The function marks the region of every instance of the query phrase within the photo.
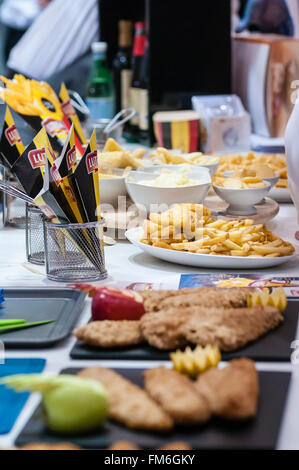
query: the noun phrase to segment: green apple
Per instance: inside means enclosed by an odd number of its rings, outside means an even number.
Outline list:
[[[23,375],[11,376],[0,380],[0,384],[2,383],[18,391],[25,391],[40,392],[43,398],[42,403],[44,411],[44,418],[46,427],[52,431],[58,433],[76,433],[85,432],[97,428],[103,424],[107,418],[108,412],[108,404],[107,393],[105,389],[99,382],[70,375],[62,375],[55,377],[50,377],[34,374],[29,375]]]

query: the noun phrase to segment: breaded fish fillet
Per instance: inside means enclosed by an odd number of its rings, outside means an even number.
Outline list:
[[[79,372],[78,376],[82,378],[87,378],[99,381],[106,389],[108,393],[109,417],[114,420],[123,424],[129,428],[136,429],[149,430],[161,432],[168,431],[172,429],[174,425],[172,418],[143,390],[126,379],[114,371],[109,369],[98,367],[91,367],[83,370]]]
[[[204,346],[208,344],[212,344],[219,347],[223,351],[230,351],[235,350],[244,346],[248,343],[255,340],[277,326],[283,321],[283,317],[281,313],[277,308],[268,306],[264,307],[258,305],[257,307],[242,309],[209,309],[197,308],[189,309],[189,318],[185,324],[180,328],[180,332],[185,337],[188,342]],[[188,314],[185,310],[184,314]]]
[[[35,442],[27,444],[26,444],[20,447],[20,450],[33,451],[67,451],[80,450],[82,449],[78,446],[74,444],[66,442],[54,443],[38,442],[34,443]]]
[[[187,319],[188,315],[185,315],[185,311],[175,309],[175,311],[170,309],[163,311],[150,313],[146,314],[141,318],[140,323],[142,334],[148,343],[152,346],[161,349],[169,350],[185,346],[187,342],[184,335],[181,331],[184,324]]]
[[[128,450],[141,450],[141,448],[134,444],[126,441],[117,441],[110,446],[109,446],[107,450],[119,451]]]
[[[125,441],[117,441],[108,448],[107,450],[119,451],[126,450],[140,450],[142,449],[135,444]],[[163,446],[157,449],[158,450],[192,450],[192,448],[188,443],[182,442],[171,442],[173,443],[166,444]]]
[[[232,308],[247,307],[247,296],[254,290],[250,288],[239,287],[226,289],[224,288],[187,288],[179,290],[141,291],[138,292],[144,300],[144,304],[146,312],[160,311],[168,308],[177,307],[184,308],[182,307],[196,306],[222,308]]]
[[[219,289],[214,288],[206,289],[198,289],[198,292],[189,292],[181,295],[169,297],[161,301],[159,309],[160,310],[171,308],[180,308],[193,307],[197,306],[211,308],[236,308],[247,307],[247,298],[249,294],[248,290],[245,288]]]
[[[169,350],[184,346],[189,343],[204,346],[210,344],[217,346],[224,351],[231,351],[244,346],[249,342],[255,340],[272,329],[276,327],[283,321],[283,317],[279,310],[274,307],[268,307],[256,306],[258,307],[247,308],[221,309],[213,308],[190,307],[182,310],[178,308],[168,309],[157,312],[147,314],[142,317],[140,323],[143,336],[150,345],[159,349]]]
[[[135,345],[143,342],[144,340],[141,331],[139,321],[112,321],[107,320],[103,321],[95,321],[74,330],[73,334],[80,340],[89,345],[98,347],[107,348],[123,347],[129,345]]]
[[[190,444],[183,442],[171,442],[173,443],[166,444],[163,446],[158,448],[157,450],[192,450],[192,448],[190,445]]]
[[[235,420],[247,419],[255,416],[257,409],[259,389],[258,380],[258,375],[253,361],[243,358],[244,359],[232,360],[226,367],[222,369],[213,368],[200,375],[194,385],[201,396],[205,397],[209,404],[213,414],[229,419]]]
[[[197,424],[205,422],[210,419],[211,413],[208,401],[197,392],[193,384],[189,378],[173,370],[162,367],[151,369],[144,371],[145,389],[154,400],[161,405],[164,410],[173,418],[176,423],[189,424]]]

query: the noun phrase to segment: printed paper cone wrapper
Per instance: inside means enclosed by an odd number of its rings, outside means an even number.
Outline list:
[[[9,171],[20,156],[26,150],[23,144],[18,130],[16,126],[10,110],[7,105],[6,109],[3,128],[0,143],[0,156],[1,162]]]
[[[54,150],[60,153],[67,136],[68,130],[63,121],[64,115],[61,108],[61,104],[55,92],[47,83],[34,80],[27,79],[21,75],[15,74],[13,81],[1,76],[1,80],[5,83],[6,88],[0,88],[0,97],[31,126],[34,130],[39,131],[41,127],[44,127],[48,134],[52,146]]]
[[[57,194],[53,195],[50,188],[50,181],[51,177],[50,172],[50,164],[48,161],[45,170],[44,185],[43,189],[34,201],[34,202],[44,214],[47,220],[55,224],[70,224],[70,221],[62,206],[58,202],[56,198]],[[52,239],[60,251],[62,256],[66,257],[65,237],[69,239],[83,255],[87,257],[93,264],[100,268],[100,264],[95,255],[95,251],[90,237],[84,235],[84,230],[81,232],[77,230],[73,230],[67,229],[68,230],[56,231],[51,231],[51,235]],[[82,248],[83,245],[84,251]]]
[[[44,169],[47,159],[46,149],[48,140],[47,135],[44,129],[41,129],[30,145],[26,149],[13,165],[11,170],[18,179],[28,196],[35,198],[43,188]]]
[[[87,144],[87,140],[82,127],[78,116],[71,102],[71,99],[67,89],[64,83],[62,83],[60,91],[59,96],[61,104],[61,108],[64,116],[64,123],[69,130],[73,124],[75,131],[75,142],[81,156],[84,154],[84,148]]]
[[[73,124],[70,130],[68,137],[64,145],[61,155],[55,160],[56,168],[58,169],[59,173],[62,178],[70,176],[74,172],[77,165],[77,154],[75,142],[75,136],[74,129]]]
[[[94,130],[84,155],[78,164],[73,174],[68,178],[77,200],[80,201],[84,211],[86,222],[94,222],[101,219],[100,212],[100,193],[99,182],[98,161],[96,137],[96,133]]]
[[[68,177],[62,178],[58,170],[54,159],[50,152],[47,151],[47,160],[50,166],[49,169],[49,187],[50,191],[55,197],[57,202],[62,208],[64,212],[67,216],[70,223],[84,223],[75,195],[69,183]]]

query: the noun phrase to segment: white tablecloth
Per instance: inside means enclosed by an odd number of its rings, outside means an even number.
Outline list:
[[[104,283],[115,284],[122,282],[151,282],[167,284],[172,287],[178,286],[180,275],[184,273],[209,273],[207,269],[194,268],[170,264],[151,257],[127,242],[123,241],[113,246],[105,248],[106,264],[109,274],[109,279]],[[25,259],[25,230],[6,228],[0,231],[0,287],[11,286],[61,286],[45,279],[44,268],[26,264],[40,273],[33,273],[24,267]],[[8,351],[6,353],[6,358],[21,357],[38,357],[47,359],[46,373],[57,373],[63,368],[71,366],[78,367],[100,364],[103,366],[123,368],[134,367],[149,367],[160,365],[156,362],[142,361],[72,361],[68,355],[75,341],[72,337],[52,349]],[[298,404],[299,388],[299,366],[293,366],[289,363],[257,363],[258,369],[263,370],[292,371],[292,380],[278,445],[279,449],[299,449],[299,408]],[[299,243],[294,240],[294,234],[297,227],[297,219],[294,206],[290,204],[283,204],[278,215],[267,226],[277,234],[299,246]],[[12,445],[15,439],[32,413],[39,400],[38,396],[32,395],[20,415],[11,433],[5,436],[0,436],[0,446]],[[299,262],[297,257],[294,261],[276,268],[258,271],[272,274],[290,276],[299,276]],[[87,299],[85,308],[79,320],[78,325],[86,323],[90,315],[90,301]]]

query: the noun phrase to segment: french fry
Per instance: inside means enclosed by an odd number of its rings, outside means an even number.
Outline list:
[[[172,249],[171,245],[167,243],[160,241],[158,241],[153,243],[153,246],[156,247],[167,249]]]
[[[239,250],[241,247],[237,243],[233,242],[232,241],[228,239],[229,240],[225,240],[223,244],[228,248],[232,250]]]

